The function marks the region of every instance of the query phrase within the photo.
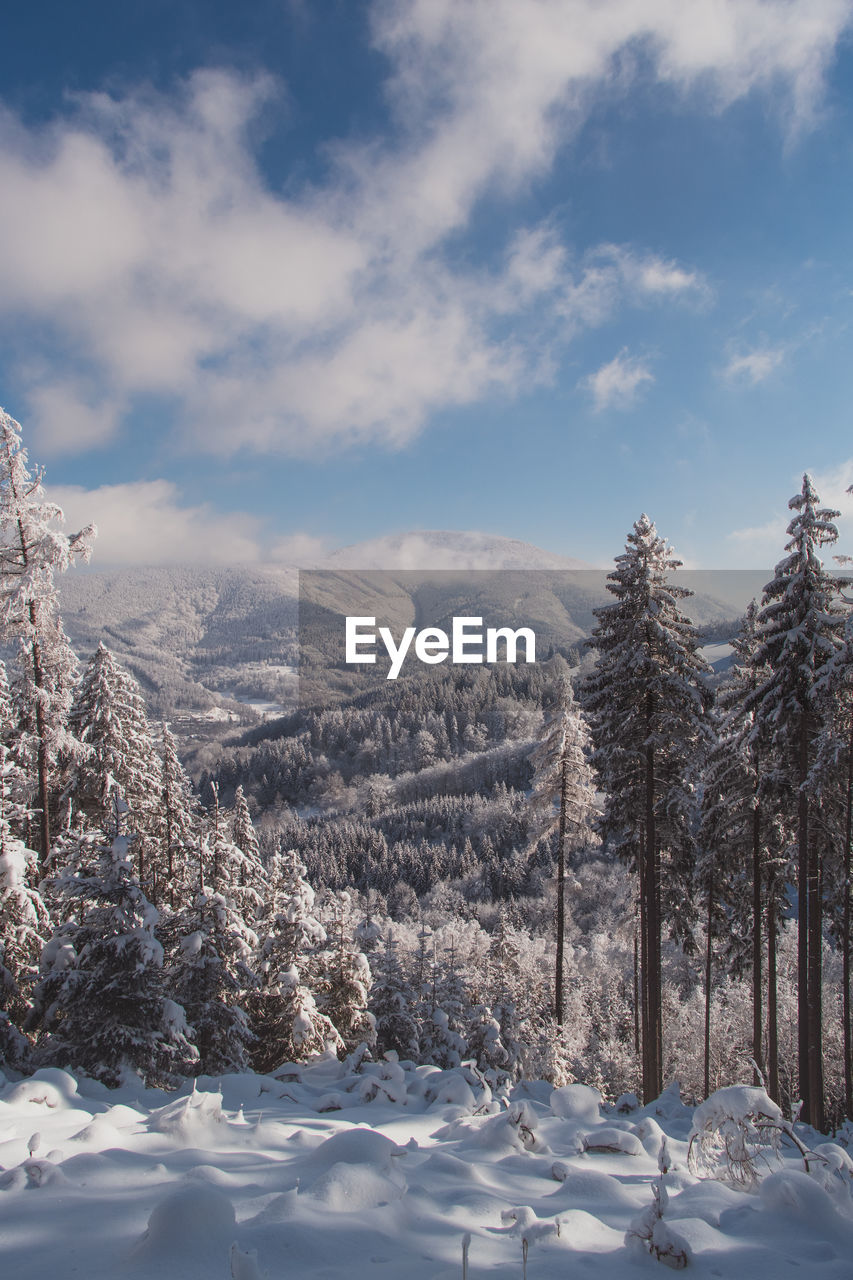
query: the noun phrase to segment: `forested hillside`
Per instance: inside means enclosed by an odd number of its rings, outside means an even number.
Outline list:
[[[65,635],[55,580],[89,546],[88,532],[69,540],[28,464],[16,422],[3,415],[1,460],[3,626],[11,664],[0,675],[0,956],[4,998],[0,1046],[6,1070],[68,1064],[114,1086],[131,1067],[149,1082],[171,1085],[188,1075],[271,1068],[330,1050],[453,1066],[466,1059],[494,1080],[538,1075],[559,1084],[582,1078],[614,1097],[628,1090],[654,1098],[672,1078],[697,1097],[754,1071],[786,1108],[802,1100],[815,1127],[850,1113],[850,890],[853,693],[849,604],[818,556],[837,534],[808,477],[793,500],[787,552],[734,638],[730,669],[715,674],[702,657],[702,641],[723,639],[719,621],[700,637],[671,551],[645,515],[635,523],[594,614],[591,646],[572,635],[536,664],[432,670],[267,721],[233,741],[199,744],[183,761],[167,724],[154,722],[140,685],[102,642],[81,663]],[[285,620],[254,593],[254,581],[206,599],[207,586],[173,577],[136,630],[145,661],[199,639],[193,628],[206,609],[202,648],[264,662]],[[254,601],[245,641],[236,637]]]

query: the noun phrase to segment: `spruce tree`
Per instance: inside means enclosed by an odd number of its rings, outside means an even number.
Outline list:
[[[540,840],[557,830],[557,881],[555,982],[554,1008],[556,1024],[562,1027],[564,1014],[565,876],[567,851],[578,846],[590,836],[589,821],[594,805],[592,773],[588,758],[590,747],[589,732],[582,712],[576,702],[567,672],[560,672],[552,685],[546,705],[542,739],[532,758],[535,771],[531,799],[533,833]]]
[[[27,847],[16,833],[27,827],[28,807],[19,799],[24,789],[22,774],[7,748],[0,743],[0,1006],[5,1014],[0,1028],[0,1061],[17,1068],[23,1065],[29,1046],[20,1033],[31,1011],[31,990],[37,976],[39,959],[49,927],[48,912],[36,883],[37,855]]]
[[[132,865],[129,836],[108,837],[96,830],[83,833],[69,833],[62,838],[61,869],[55,884],[56,901],[67,916],[43,952],[43,978],[37,992],[37,1007],[43,1032],[39,1047],[46,1059],[61,1066],[72,1065],[111,1086],[119,1085],[126,1067],[137,1071],[148,1084],[170,1084],[189,1070],[196,1053],[189,1042],[184,1010],[164,994],[163,949],[153,933],[159,916],[142,891]]]
[[[373,954],[372,963],[374,979],[370,995],[370,1009],[375,1021],[378,1055],[393,1051],[403,1060],[416,1060],[419,1052],[419,1040],[416,1016],[417,995],[403,968],[397,953],[397,944],[390,934],[384,941],[384,947]]]
[[[203,836],[198,849],[199,884],[191,904],[169,918],[167,932],[172,984],[176,996],[185,1009],[199,1054],[198,1072],[210,1075],[244,1071],[249,1067],[251,1047],[255,1041],[245,1006],[258,981],[253,967],[258,938],[229,900],[210,845]]]
[[[815,778],[813,774],[818,739],[825,717],[821,693],[823,679],[841,644],[845,614],[836,601],[837,582],[825,571],[818,551],[836,540],[835,511],[823,509],[810,477],[804,474],[801,491],[787,504],[795,513],[788,527],[787,556],[777,564],[773,580],[765,587],[758,619],[759,637],[754,660],[769,672],[748,703],[754,712],[756,737],[762,735],[771,745],[778,786],[787,788],[790,820],[796,831],[798,907],[798,1036],[799,1088],[803,1104],[803,1117],[816,1128],[822,1128],[824,1100],[822,1048],[822,851],[819,828],[815,822]]]
[[[345,1053],[352,1053],[362,1042],[372,1049],[376,1042],[376,1032],[373,1018],[368,1010],[369,994],[373,979],[367,959],[356,943],[351,895],[345,891],[335,895],[334,920],[332,926],[332,948],[322,952],[322,970],[318,987],[318,1003],[340,1036]]]
[[[267,914],[260,924],[263,936],[259,952],[260,985],[251,1002],[252,1019],[257,1039],[253,1057],[255,1069],[264,1072],[272,1071],[284,1062],[305,1060],[331,1047],[337,1050],[344,1045],[331,1020],[318,1008],[313,988],[314,976],[312,962],[327,935],[314,914],[314,891],[305,878],[306,870],[293,849],[274,857],[270,873]]]
[[[689,932],[693,852],[693,778],[706,731],[706,710],[710,699],[704,683],[707,667],[699,654],[696,631],[678,604],[692,593],[668,580],[680,564],[645,514],[636,523],[606,585],[616,601],[595,611],[598,622],[591,641],[598,653],[596,667],[584,685],[583,704],[589,718],[594,747],[593,762],[606,798],[600,829],[612,848],[636,868],[639,882],[643,1092],[647,1102],[662,1090],[661,938],[665,916],[672,932],[684,936]],[[666,897],[662,897],[662,876],[665,872]]]
[[[102,642],[85,667],[69,716],[70,727],[86,751],[75,768],[69,788],[74,803],[89,825],[97,829],[109,829],[113,821],[118,797],[127,813],[125,828],[133,832],[139,880],[150,893],[153,876],[154,838],[159,809],[161,764],[155,746],[139,685],[118,663]]]
[[[156,853],[152,876],[152,898],[159,905],[164,902],[173,912],[191,900],[197,881],[195,867],[200,836],[201,819],[190,781],[178,757],[175,739],[167,724],[162,723],[161,769],[159,787],[159,801],[154,814],[154,828]]]
[[[61,532],[62,510],[45,499],[41,473],[34,475],[29,470],[26,450],[22,446],[20,424],[0,409],[0,620],[6,640],[16,638],[19,646],[19,676],[15,687],[29,742],[39,823],[39,857],[43,867],[49,861],[52,835],[52,811],[61,756],[74,753],[74,739],[67,733],[66,723],[78,667],[61,623],[54,575],[67,569],[77,555],[88,560],[95,529],[91,526],[70,538]]]
[[[767,745],[755,728],[754,695],[769,673],[755,660],[758,643],[757,610],[754,600],[749,606],[739,633],[733,642],[735,662],[718,689],[712,722],[715,734],[703,772],[702,826],[697,880],[707,899],[705,1080],[709,1089],[710,955],[715,932],[723,937],[730,971],[737,973],[751,964],[753,1013],[752,1057],[756,1065],[754,1084],[765,1075],[771,1096],[779,1101],[776,944],[782,916],[787,905],[785,841],[772,769],[765,770]],[[767,936],[767,1017],[763,999],[763,937]]]

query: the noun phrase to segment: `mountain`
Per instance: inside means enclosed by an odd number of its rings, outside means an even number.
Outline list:
[[[338,549],[317,564],[317,568],[367,570],[435,570],[586,569],[593,567],[583,561],[559,555],[521,541],[479,532],[441,531],[414,531],[365,541]]]
[[[172,566],[70,571],[59,583],[65,627],[80,655],[86,657],[102,639],[143,684],[152,713],[179,720],[184,712],[196,721],[182,730],[196,734],[205,718],[212,733],[232,719],[254,724],[261,714],[294,705],[297,689],[299,572],[295,566],[253,565],[238,567]],[[482,615],[485,626],[533,626],[543,656],[551,646],[577,646],[594,626],[592,610],[606,599],[605,572],[516,540],[475,532],[415,531],[359,543],[330,553],[315,570],[303,572],[303,621],[309,620],[315,660],[311,687],[331,653],[328,636],[342,632],[341,618],[348,614],[374,614],[392,628],[433,625],[447,627],[454,614]],[[697,572],[679,575],[697,594],[689,604],[690,615],[701,625],[735,618],[769,575]],[[352,692],[352,669],[337,684],[342,695]]]

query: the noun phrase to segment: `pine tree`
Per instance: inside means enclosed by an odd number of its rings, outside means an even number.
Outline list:
[[[102,642],[87,664],[75,696],[68,724],[86,751],[73,773],[69,789],[79,810],[92,828],[108,829],[113,821],[118,798],[127,814],[126,829],[132,830],[140,883],[150,890],[153,868],[149,865],[154,853],[154,836],[158,818],[161,765],[152,736],[141,691],[133,677],[119,666],[111,653]]]
[[[562,1026],[564,1014],[565,873],[567,851],[578,847],[590,834],[588,824],[594,805],[592,771],[588,761],[590,745],[589,734],[583,714],[575,702],[568,673],[560,673],[555,681],[546,707],[542,741],[532,757],[535,772],[530,804],[536,817],[532,825],[536,838],[543,839],[557,828],[557,883],[555,984],[554,1004],[556,1025]]]
[[[28,809],[18,798],[22,793],[24,784],[21,773],[6,747],[0,744],[0,988],[4,1018],[0,1031],[0,1061],[15,1067],[23,1066],[28,1044],[20,1033],[31,1010],[30,993],[38,971],[39,958],[49,926],[48,911],[36,885],[37,856],[14,832],[26,828]]]
[[[335,896],[333,932],[333,949],[323,952],[323,968],[318,989],[318,997],[322,1010],[339,1034],[345,1053],[350,1054],[363,1043],[371,1050],[376,1044],[376,1032],[373,1018],[368,1010],[369,994],[373,978],[366,956],[359,950],[354,937],[354,920],[350,893],[343,892]]]
[[[853,614],[848,614],[842,645],[830,661],[820,682],[821,701],[824,714],[822,729],[816,744],[816,761],[813,772],[822,825],[827,829],[826,845],[830,855],[826,869],[828,907],[834,931],[840,941],[842,954],[842,1009],[844,1096],[844,1116],[853,1116],[853,1032],[851,1002],[851,909],[853,849]]]
[[[594,748],[593,763],[606,796],[601,829],[615,851],[636,867],[639,879],[643,1092],[647,1101],[661,1093],[662,1083],[661,938],[665,914],[673,931],[684,935],[688,928],[693,846],[691,825],[694,805],[692,779],[705,735],[708,694],[703,682],[707,669],[699,654],[695,629],[677,606],[691,592],[668,582],[668,576],[680,564],[645,514],[636,523],[606,585],[617,601],[594,611],[598,621],[591,643],[598,651],[597,665],[584,685],[583,704],[590,721]],[[667,898],[662,900],[662,870],[665,874]]]
[[[706,1002],[710,1000],[710,952],[715,931],[725,937],[730,967],[737,973],[750,961],[752,973],[753,1021],[752,1057],[756,1065],[755,1084],[766,1073],[770,1095],[779,1100],[777,1004],[776,995],[776,945],[781,918],[787,903],[784,887],[787,868],[784,837],[771,769],[765,780],[764,767],[767,745],[756,730],[753,706],[755,693],[769,674],[755,659],[758,644],[757,609],[754,600],[747,610],[739,635],[733,641],[735,662],[717,692],[713,721],[716,733],[703,773],[702,849],[697,878],[708,899],[707,939]],[[767,943],[767,1047],[765,1056],[763,988],[763,937],[766,924]],[[709,1038],[710,1006],[706,1003],[705,1089],[709,1088],[710,1046]]]
[[[250,1051],[255,1039],[244,1007],[257,984],[253,961],[258,942],[256,934],[247,926],[241,914],[230,905],[217,870],[213,852],[206,839],[202,837],[198,851],[199,885],[192,903],[169,919],[166,932],[173,988],[187,1015],[199,1054],[198,1072],[210,1075],[246,1071],[249,1066]]]
[[[59,1065],[73,1065],[109,1085],[118,1085],[126,1068],[135,1070],[151,1085],[169,1084],[188,1071],[195,1055],[188,1039],[184,1010],[164,994],[163,951],[153,932],[159,916],[140,888],[131,862],[129,838],[121,835],[109,840],[98,830],[63,836],[62,865],[54,890],[68,917],[46,947],[43,956],[44,975],[36,995],[43,1033],[40,1046],[47,1059]]]
[[[267,888],[267,875],[260,856],[260,848],[245,798],[242,786],[238,786],[235,796],[234,808],[230,816],[230,824],[219,823],[220,841],[217,857],[222,864],[227,866],[232,898],[243,912],[245,918],[253,923],[259,920],[264,911]],[[231,834],[230,840],[226,832],[229,825]]]
[[[259,953],[260,987],[252,999],[252,1021],[258,1038],[252,1061],[256,1070],[268,1073],[286,1061],[301,1061],[331,1048],[343,1048],[342,1040],[330,1019],[318,1009],[312,985],[311,960],[326,939],[326,932],[313,913],[315,896],[312,888],[305,878],[306,869],[293,850],[275,855],[271,868],[267,915],[260,925],[264,936]]]
[[[54,575],[67,569],[77,555],[88,559],[94,530],[92,526],[69,538],[60,531],[62,512],[58,506],[45,500],[41,473],[32,476],[21,440],[20,425],[0,409],[0,618],[6,638],[18,637],[21,674],[16,687],[31,750],[39,815],[39,857],[43,866],[49,861],[52,833],[51,815],[57,768],[63,753],[73,753],[74,741],[65,729],[76,672],[76,661],[62,627]]]
[[[808,475],[804,475],[801,491],[789,501],[789,508],[796,513],[789,524],[785,558],[777,564],[773,580],[765,587],[758,619],[759,637],[754,660],[770,672],[749,701],[755,717],[755,734],[764,736],[773,750],[779,785],[788,787],[790,817],[797,834],[798,932],[798,1010],[799,1088],[804,1105],[803,1116],[813,1127],[822,1128],[824,1099],[822,1049],[822,850],[814,820],[814,768],[817,740],[824,718],[820,683],[840,647],[844,616],[834,597],[837,584],[824,570],[818,551],[838,538],[833,521],[839,512],[819,508],[820,500]]]
[[[416,1060],[419,1052],[418,1028],[414,1011],[417,1004],[417,995],[405,974],[396,950],[396,943],[389,933],[382,949],[374,953],[372,963],[374,980],[370,995],[370,1009],[375,1021],[378,1055],[392,1051],[405,1060]]]
[[[158,905],[164,901],[173,912],[192,899],[197,878],[193,870],[200,837],[201,820],[190,781],[178,757],[175,740],[167,724],[162,724],[161,770],[159,789],[159,803],[154,814],[155,860],[152,872],[152,898]]]

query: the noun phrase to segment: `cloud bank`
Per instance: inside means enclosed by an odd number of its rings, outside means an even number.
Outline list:
[[[259,117],[280,110],[280,87],[269,76],[200,69],[170,98],[141,89],[118,96],[87,94],[47,127],[27,128],[8,111],[0,116],[0,184],[15,197],[0,202],[0,330],[20,365],[37,446],[47,453],[94,448],[112,439],[139,397],[161,397],[173,408],[184,447],[229,455],[244,449],[314,455],[353,441],[403,445],[441,408],[469,404],[550,377],[567,341],[626,306],[670,305],[708,291],[697,272],[630,246],[601,246],[578,258],[550,223],[524,228],[485,265],[463,262],[451,251],[486,197],[510,198],[550,171],[602,92],[626,92],[637,78],[652,78],[673,95],[690,95],[715,112],[757,90],[769,96],[789,135],[807,127],[820,101],[824,74],[850,16],[850,0],[692,0],[527,0],[376,0],[370,11],[373,42],[388,60],[388,135],[333,147],[330,174],[317,186],[271,188],[259,166],[254,130]]]

